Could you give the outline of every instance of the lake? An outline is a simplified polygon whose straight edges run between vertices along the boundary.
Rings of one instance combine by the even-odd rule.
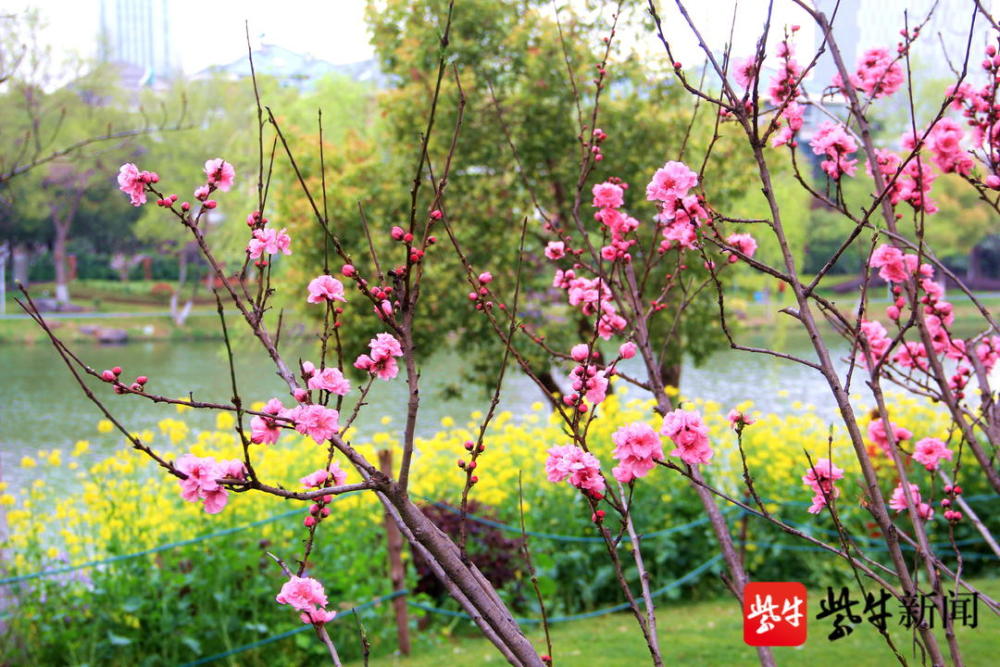
[[[50,480],[53,473],[67,475],[65,468],[23,468],[18,464],[23,455],[34,456],[38,449],[60,449],[68,453],[78,439],[91,440],[90,462],[99,459],[119,446],[120,438],[99,435],[94,428],[102,414],[82,393],[51,345],[0,345],[0,365],[4,381],[0,402],[0,476],[14,488],[21,487],[42,469]],[[803,366],[772,357],[726,350],[718,353],[700,367],[686,363],[681,377],[685,396],[715,400],[727,407],[752,398],[760,410],[786,413],[794,401],[813,404],[833,416],[828,389],[819,374]],[[121,365],[126,379],[147,374],[151,392],[178,398],[192,392],[196,400],[227,403],[231,395],[228,365],[221,341],[165,341],[127,344],[118,346],[80,345],[73,347],[85,362],[99,370]],[[417,434],[429,434],[440,428],[441,417],[451,416],[461,420],[475,410],[484,410],[489,401],[478,387],[470,387],[464,398],[441,398],[440,390],[460,375],[461,358],[441,352],[422,366],[422,401]],[[242,397],[247,403],[276,396],[291,401],[266,355],[248,341],[237,349],[237,377]],[[406,388],[403,372],[392,382],[377,382],[356,425],[362,433],[386,428],[402,428]],[[157,433],[156,423],[165,417],[178,417],[174,407],[154,404],[136,397],[116,397],[102,382],[90,382],[119,420],[134,432],[149,428]],[[517,414],[526,412],[531,404],[544,398],[528,378],[513,368],[508,371],[500,406]],[[192,427],[211,427],[216,413],[191,409],[182,416]],[[299,342],[299,347],[282,350],[288,359],[317,358],[315,348]],[[632,360],[623,369],[641,377],[637,358]],[[804,340],[792,346],[799,354],[812,356]],[[383,414],[395,416],[391,427],[379,423]],[[769,337],[781,336],[770,330]]]

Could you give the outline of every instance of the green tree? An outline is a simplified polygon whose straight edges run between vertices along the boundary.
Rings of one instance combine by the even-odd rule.
[[[448,213],[472,267],[493,272],[500,293],[513,293],[520,227],[525,217],[529,220],[522,302],[527,323],[557,349],[567,350],[589,324],[571,308],[550,306],[551,267],[540,251],[552,236],[543,229],[543,217],[569,225],[576,215],[590,219],[590,187],[614,175],[631,184],[627,205],[652,228],[653,207],[644,201],[643,188],[657,167],[682,155],[695,156],[708,145],[715,125],[705,112],[692,124],[690,105],[682,104],[679,88],[628,53],[614,53],[597,123],[607,134],[606,159],[586,181],[579,183],[581,157],[591,131],[594,67],[601,57],[600,26],[564,12],[561,26],[553,19],[547,3],[507,0],[473,0],[456,5],[448,46],[449,70],[443,81],[429,148],[430,168],[420,175],[426,184],[431,169],[440,176],[458,118],[458,77],[467,103],[447,186]],[[393,85],[379,95],[380,118],[365,131],[326,147],[328,206],[332,225],[356,261],[367,261],[367,242],[359,221],[358,204],[364,209],[384,265],[404,261],[402,248],[388,240],[388,228],[409,219],[409,191],[436,84],[437,61],[448,3],[444,0],[392,0],[369,6],[368,18],[380,66]],[[495,379],[488,360],[498,357],[501,347],[484,318],[471,316],[460,262],[450,248],[436,247],[428,255],[417,349],[435,351],[450,333],[461,331],[454,344],[472,361],[466,377],[484,385]],[[715,316],[714,298],[706,290],[687,307],[679,331],[680,344],[670,345],[664,357],[664,372],[674,385],[684,349],[702,360],[723,342],[715,327],[706,326]],[[714,149],[718,158],[704,175],[712,205],[723,209],[745,194],[748,183],[740,161],[747,159],[725,126]],[[300,204],[294,209],[303,221],[296,235],[312,237],[295,260],[297,281],[324,264],[322,235]],[[361,303],[348,305],[345,334],[359,346],[375,331],[368,318],[354,317],[351,308],[371,308]],[[300,160],[318,193],[319,164],[314,155]],[[418,216],[427,216],[433,193],[425,186],[417,203]],[[540,361],[540,351],[526,339],[518,338],[520,352]],[[671,317],[658,319],[664,338],[672,328]],[[690,266],[692,284],[704,277],[703,268]]]

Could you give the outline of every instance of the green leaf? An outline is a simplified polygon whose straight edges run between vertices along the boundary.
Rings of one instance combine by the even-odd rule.
[[[109,630],[108,633],[108,638],[110,642],[113,646],[126,646],[131,644],[133,642],[130,638],[114,634],[114,633]]]
[[[190,649],[195,655],[200,655],[202,652],[201,644],[195,639],[191,637],[182,637],[180,642]]]

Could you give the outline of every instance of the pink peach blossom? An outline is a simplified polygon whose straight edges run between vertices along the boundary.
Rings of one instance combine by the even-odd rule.
[[[941,440],[934,438],[927,437],[916,442],[914,448],[913,459],[925,466],[928,471],[936,471],[940,464],[941,460],[951,460],[953,454]]]
[[[398,366],[395,358],[403,355],[399,341],[389,333],[380,333],[375,338],[370,340],[370,354],[361,354],[354,363],[355,367],[373,374],[383,380],[392,380],[398,373]]]
[[[683,163],[675,161],[668,161],[664,166],[656,171],[646,190],[648,200],[670,203],[679,198],[685,197],[690,189],[698,185],[698,175]]]
[[[346,302],[343,283],[329,275],[324,274],[312,280],[308,285],[308,290],[309,294],[307,298],[307,303],[320,303],[326,301],[337,301]]]
[[[276,254],[281,251],[286,255],[291,255],[290,246],[291,239],[284,229],[277,231],[272,228],[254,230],[253,237],[248,243],[247,250],[251,259],[258,259],[263,253],[272,254]]]
[[[757,59],[756,55],[752,55],[745,58],[734,61],[733,74],[735,80],[739,86],[746,90],[750,88],[757,76]]]
[[[869,439],[887,453],[889,449],[889,443],[887,433],[884,425],[881,419],[875,419],[868,425],[868,433]],[[901,441],[911,439],[913,435],[910,431],[903,427],[892,425],[895,440],[898,445]]]
[[[146,203],[147,199],[145,189],[145,185],[149,182],[148,178],[149,172],[141,172],[134,163],[125,163],[121,167],[117,178],[120,190],[129,195],[130,199],[132,205],[137,207]]]
[[[975,347],[975,353],[989,374],[1000,359],[1000,336],[993,336],[985,339]]]
[[[623,483],[627,483],[644,476],[655,466],[655,461],[664,459],[660,438],[652,427],[643,422],[637,422],[620,427],[611,437],[616,446],[612,456],[621,463],[612,470],[615,479]]]
[[[257,444],[272,444],[276,443],[280,435],[280,429],[274,419],[255,415],[251,420],[251,441]],[[280,400],[276,398],[271,398],[263,409],[262,412],[275,416],[281,415],[286,411]]]
[[[325,390],[340,396],[344,396],[350,392],[351,386],[349,380],[347,380],[339,369],[332,367],[327,367],[313,375],[308,381],[307,385],[309,389]]]
[[[871,258],[871,267],[880,269],[878,275],[888,282],[902,283],[906,281],[915,267],[911,267],[901,251],[893,245],[882,244],[873,251]]]
[[[913,501],[916,505],[918,516],[924,520],[928,520],[933,517],[934,511],[932,507],[927,503],[921,501],[921,497],[918,486],[910,482],[909,487]],[[895,488],[890,499],[889,506],[898,512],[906,511],[908,505],[906,501],[905,492],[901,482]]]
[[[802,478],[803,483],[813,490],[816,493],[823,493],[832,494],[835,498],[839,492],[832,483],[844,477],[844,471],[832,463],[829,459],[822,458],[815,461],[814,465],[807,467],[806,473]]]
[[[858,65],[856,73],[850,77],[851,82],[854,87],[867,93],[874,99],[891,95],[901,87],[904,81],[904,73],[897,59],[885,48],[874,48],[866,51]],[[842,89],[846,88],[839,73],[833,77],[833,85]]]
[[[726,243],[733,247],[747,257],[753,257],[758,246],[757,242],[750,234],[744,233],[732,234],[726,239]],[[735,262],[740,258],[735,255],[730,255],[729,262]]]
[[[605,400],[609,383],[606,375],[607,371],[599,371],[584,381],[584,386],[586,387],[585,396],[587,400],[593,405],[597,405]]]
[[[828,159],[821,162],[821,166],[831,179],[837,180],[843,175],[854,176],[857,160],[848,156],[857,150],[857,145],[854,139],[841,124],[829,120],[823,122],[819,127],[809,143],[815,155],[825,155]]]
[[[300,479],[300,483],[307,488],[323,488],[327,486],[339,486],[344,484],[347,476],[346,472],[341,469],[338,461],[333,461],[327,469],[319,469]]]
[[[337,613],[336,611],[328,611],[324,609],[319,609],[309,612],[303,612],[300,616],[300,620],[304,623],[310,623],[316,625],[321,625],[330,622],[336,617]]]
[[[219,190],[223,192],[228,192],[234,183],[235,171],[233,165],[219,158],[206,161],[204,168],[208,184],[213,185]]]
[[[751,425],[756,421],[752,416],[732,408],[732,410],[728,413],[727,418],[730,423],[732,428],[735,430],[742,426],[743,427]]]
[[[708,428],[703,424],[700,412],[677,409],[665,415],[661,429],[661,433],[671,438],[677,446],[669,455],[678,456],[686,463],[690,465],[708,463],[713,455],[708,438]]]
[[[801,480],[814,492],[811,505],[807,511],[813,514],[818,514],[823,508],[827,506],[828,500],[839,496],[840,490],[834,486],[834,482],[842,478],[844,471],[833,464],[827,459],[823,458],[817,460],[814,465],[808,468],[806,473]]]
[[[592,189],[593,199],[593,206],[599,208],[620,208],[623,204],[623,189],[618,185],[606,181],[605,183],[595,184]]]
[[[337,410],[314,404],[300,405],[287,411],[286,416],[294,421],[296,431],[312,438],[316,443],[321,444],[328,440],[338,433],[340,429],[339,420],[339,414]]]
[[[874,362],[878,362],[885,354],[892,343],[887,331],[881,323],[874,321],[862,320],[860,327],[862,335],[867,342],[870,349]],[[861,353],[860,357],[867,363],[867,356]]]
[[[606,487],[604,479],[600,473],[600,463],[593,455],[573,445],[565,445],[553,447],[547,450],[549,455],[546,464],[547,479],[551,482],[560,482],[568,479],[569,483],[573,486],[593,494],[602,494]]]
[[[905,341],[892,357],[892,361],[902,367],[907,368],[918,368],[922,370],[927,370],[929,366],[926,349],[922,343],[914,341]]]
[[[545,256],[549,259],[556,260],[565,256],[565,243],[561,241],[550,241],[547,245],[544,251]]]
[[[213,514],[221,512],[228,500],[228,491],[218,483],[219,479],[228,478],[243,479],[245,475],[245,467],[241,461],[218,461],[210,457],[198,457],[191,454],[187,454],[178,459],[176,466],[177,470],[187,475],[186,479],[179,480],[182,498],[189,502],[202,501],[205,513]]]
[[[329,604],[322,583],[310,577],[300,577],[292,575],[289,581],[285,582],[276,598],[277,603],[290,605],[297,610],[307,612],[315,612],[317,608],[324,607]]]

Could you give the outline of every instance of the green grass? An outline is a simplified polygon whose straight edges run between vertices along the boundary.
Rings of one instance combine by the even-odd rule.
[[[162,310],[168,306],[171,292],[165,291],[167,287],[176,288],[176,281],[136,281],[122,282],[110,280],[77,280],[70,283],[69,288],[72,302],[90,311],[103,312],[141,312],[147,310]],[[50,297],[55,293],[55,284],[50,282],[31,283],[29,288],[33,298]],[[200,306],[212,306],[215,302],[211,293],[202,284],[199,288],[195,303]],[[13,302],[13,297],[20,296],[18,289],[9,289],[7,297],[8,312],[15,312],[11,307],[18,308]],[[182,294],[182,300],[190,294],[191,287],[189,283]]]
[[[161,314],[169,311],[169,295],[154,293],[153,286],[171,284],[164,281],[132,281],[125,283],[103,280],[78,280],[70,284],[71,302],[86,309],[70,318],[50,317],[49,322],[65,342],[87,342],[95,340],[92,334],[84,333],[80,328],[95,327],[126,330],[131,341],[146,340],[219,338],[221,335],[216,317],[191,317],[182,328],[175,326],[171,318],[160,315],[142,317],[143,314]],[[29,319],[0,319],[0,343],[31,344],[47,341],[44,332]],[[214,315],[216,309],[214,297],[202,287],[195,302],[193,313]],[[34,283],[28,288],[33,299],[52,297],[54,290],[53,283]],[[6,314],[20,316],[23,312],[13,299],[21,296],[19,291],[7,290]],[[91,314],[127,314],[133,317],[87,317]],[[182,296],[188,296],[189,286]]]
[[[711,602],[670,604],[658,608],[657,625],[664,662],[671,665],[733,666],[758,664],[755,649],[744,644],[741,613],[732,599]],[[596,618],[553,625],[551,629],[555,664],[561,666],[625,666],[650,664],[649,654],[634,618],[629,614],[615,614]],[[898,664],[882,638],[865,620],[848,636],[832,642],[826,637],[833,630],[832,617],[818,620],[820,591],[809,590],[808,640],[802,647],[775,647],[774,652],[778,665],[873,667]],[[455,667],[505,663],[499,653],[485,640],[466,637],[442,637],[438,646],[407,658],[390,656],[373,659],[373,664],[406,667]],[[974,667],[998,664],[997,654],[1000,649],[1000,621],[980,602],[978,628],[957,627],[956,631],[966,665]],[[920,664],[919,657],[914,658],[906,629],[898,625],[899,604],[891,601],[886,608],[894,616],[888,620],[890,632],[900,651],[910,664]],[[1000,578],[976,581],[983,591],[995,599],[1000,593]],[[546,651],[541,629],[532,629],[528,636],[540,651]],[[860,598],[860,592],[851,586],[852,599]],[[947,654],[947,647],[940,632],[942,650]],[[863,602],[854,608],[856,614],[863,610]]]

